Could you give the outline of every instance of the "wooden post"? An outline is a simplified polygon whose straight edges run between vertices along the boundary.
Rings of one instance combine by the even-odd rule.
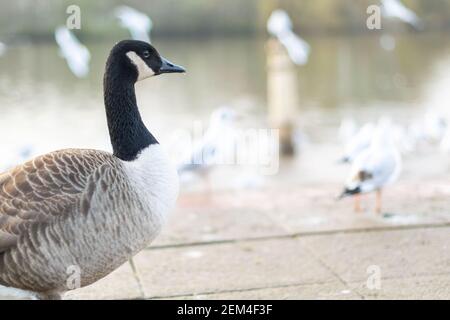
[[[293,138],[293,134],[295,127],[295,120],[299,104],[298,81],[295,65],[291,60],[286,50],[278,40],[274,39],[270,39],[267,43],[267,93],[269,125],[280,130],[280,151],[281,155],[290,156],[295,153]]]

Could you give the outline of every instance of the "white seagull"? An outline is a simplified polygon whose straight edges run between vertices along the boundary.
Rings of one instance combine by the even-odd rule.
[[[65,58],[68,65],[73,74],[79,78],[87,77],[89,71],[90,53],[88,49],[82,44],[80,42],[72,32],[64,26],[59,26],[55,31],[55,39],[60,49],[60,53],[63,58]]]
[[[293,32],[293,25],[291,20],[289,16],[285,10],[278,9],[273,11],[267,22],[267,29],[269,33],[278,39],[287,50],[290,58],[295,64],[299,65],[303,65],[307,63],[310,51],[310,45]]]
[[[376,212],[381,213],[381,189],[394,182],[398,179],[402,166],[401,156],[395,145],[390,128],[385,125],[379,125],[376,129],[370,147],[357,156],[352,166],[349,178],[341,195],[340,198],[351,196],[356,196],[355,211],[360,211],[359,200],[359,195],[365,193],[376,191],[377,195]]]
[[[415,12],[408,8],[399,0],[382,0],[382,12],[383,16],[387,18],[398,19],[406,23],[419,30],[423,29],[423,23],[421,19],[417,16]]]
[[[144,41],[150,43],[150,33],[153,25],[152,21],[149,16],[135,9],[128,6],[120,6],[115,9],[115,15],[120,21],[121,25],[129,31],[131,35],[134,40],[139,40]]]
[[[443,116],[436,112],[429,111],[425,114],[424,121],[424,130],[425,138],[431,141],[437,141],[441,140],[446,132],[447,126],[447,120]]]
[[[202,138],[198,143],[194,144],[192,150],[188,153],[183,162],[179,165],[178,170],[179,174],[190,172],[194,172],[204,176],[208,174],[210,168],[214,165],[220,163],[232,148],[234,139],[233,134],[233,126],[236,116],[235,111],[227,107],[220,107],[211,114],[209,127]]]
[[[367,123],[358,130],[346,144],[345,147],[344,155],[342,158],[342,162],[347,163],[352,163],[359,154],[370,146],[375,129],[375,126],[371,123]]]

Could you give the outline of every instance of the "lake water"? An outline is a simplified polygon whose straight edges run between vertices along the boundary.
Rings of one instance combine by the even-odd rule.
[[[450,96],[450,36],[442,34],[425,35],[405,35],[397,37],[397,47],[393,52],[381,49],[378,36],[338,37],[326,37],[306,38],[312,48],[310,60],[306,66],[297,67],[300,101],[296,123],[307,136],[314,157],[337,156],[340,150],[336,134],[341,118],[351,116],[359,122],[376,121],[378,117],[386,115],[403,124],[422,116],[429,107],[447,113]],[[90,76],[85,79],[78,79],[73,76],[60,56],[54,43],[42,44],[25,44],[10,48],[0,59],[0,131],[3,162],[14,161],[14,154],[31,145],[33,154],[69,147],[96,148],[110,150],[103,107],[102,82],[104,64],[109,50],[113,43],[86,43],[92,55]],[[164,56],[187,69],[187,75],[170,75],[147,80],[137,85],[137,98],[145,122],[162,143],[169,142],[174,130],[182,128],[190,130],[194,120],[207,120],[211,111],[224,104],[243,110],[249,115],[246,124],[252,126],[264,126],[266,111],[266,58],[265,41],[261,39],[156,40],[154,44]],[[308,181],[320,180],[329,173],[324,169]],[[308,157],[299,160],[302,165]],[[339,173],[335,179],[342,179]]]

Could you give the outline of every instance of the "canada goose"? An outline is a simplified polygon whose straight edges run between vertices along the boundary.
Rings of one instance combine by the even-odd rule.
[[[80,42],[72,32],[64,26],[59,26],[55,31],[55,39],[60,49],[60,55],[65,58],[69,68],[75,76],[79,78],[83,78],[87,76],[89,72],[89,68],[90,54],[89,50],[82,44]]]
[[[134,40],[138,40],[145,41],[150,43],[150,33],[153,26],[152,20],[146,14],[128,6],[122,5],[123,6],[116,7],[114,11],[116,16],[120,21],[121,25],[125,28],[127,28],[131,35]]]
[[[360,194],[377,191],[377,199],[376,212],[381,213],[381,192],[382,188],[394,182],[398,178],[401,171],[401,156],[394,143],[390,128],[386,125],[379,125],[376,129],[369,148],[366,149],[357,156],[353,163],[349,178],[340,197],[355,196],[357,200]],[[355,206],[355,211],[360,211],[359,200]]]
[[[80,287],[86,286],[109,274],[150,243],[159,232],[167,214],[174,205],[178,192],[178,180],[176,169],[172,167],[156,139],[145,127],[137,107],[134,86],[137,81],[165,73],[181,73],[184,69],[167,61],[149,44],[141,41],[126,40],[118,43],[113,47],[107,60],[104,81],[104,101],[113,154],[98,150],[68,149],[45,154],[0,175],[0,285],[32,292],[39,298],[57,298],[70,289],[67,284],[68,270],[74,266],[80,269]]]
[[[293,32],[293,27],[292,22],[289,16],[285,10],[278,9],[273,11],[267,22],[267,29],[269,33],[277,38],[283,45],[287,49],[289,56],[294,63],[298,65],[302,65],[307,64],[310,50],[310,47],[308,43]]]

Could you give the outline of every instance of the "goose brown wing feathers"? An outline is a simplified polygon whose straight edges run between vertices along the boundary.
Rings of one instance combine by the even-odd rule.
[[[88,183],[89,178],[96,169],[105,164],[113,164],[115,159],[111,154],[95,150],[67,149],[46,154],[35,158],[4,173],[0,174],[0,253],[15,245],[20,235],[25,233],[36,223],[51,221],[54,218],[68,213],[79,202]]]

